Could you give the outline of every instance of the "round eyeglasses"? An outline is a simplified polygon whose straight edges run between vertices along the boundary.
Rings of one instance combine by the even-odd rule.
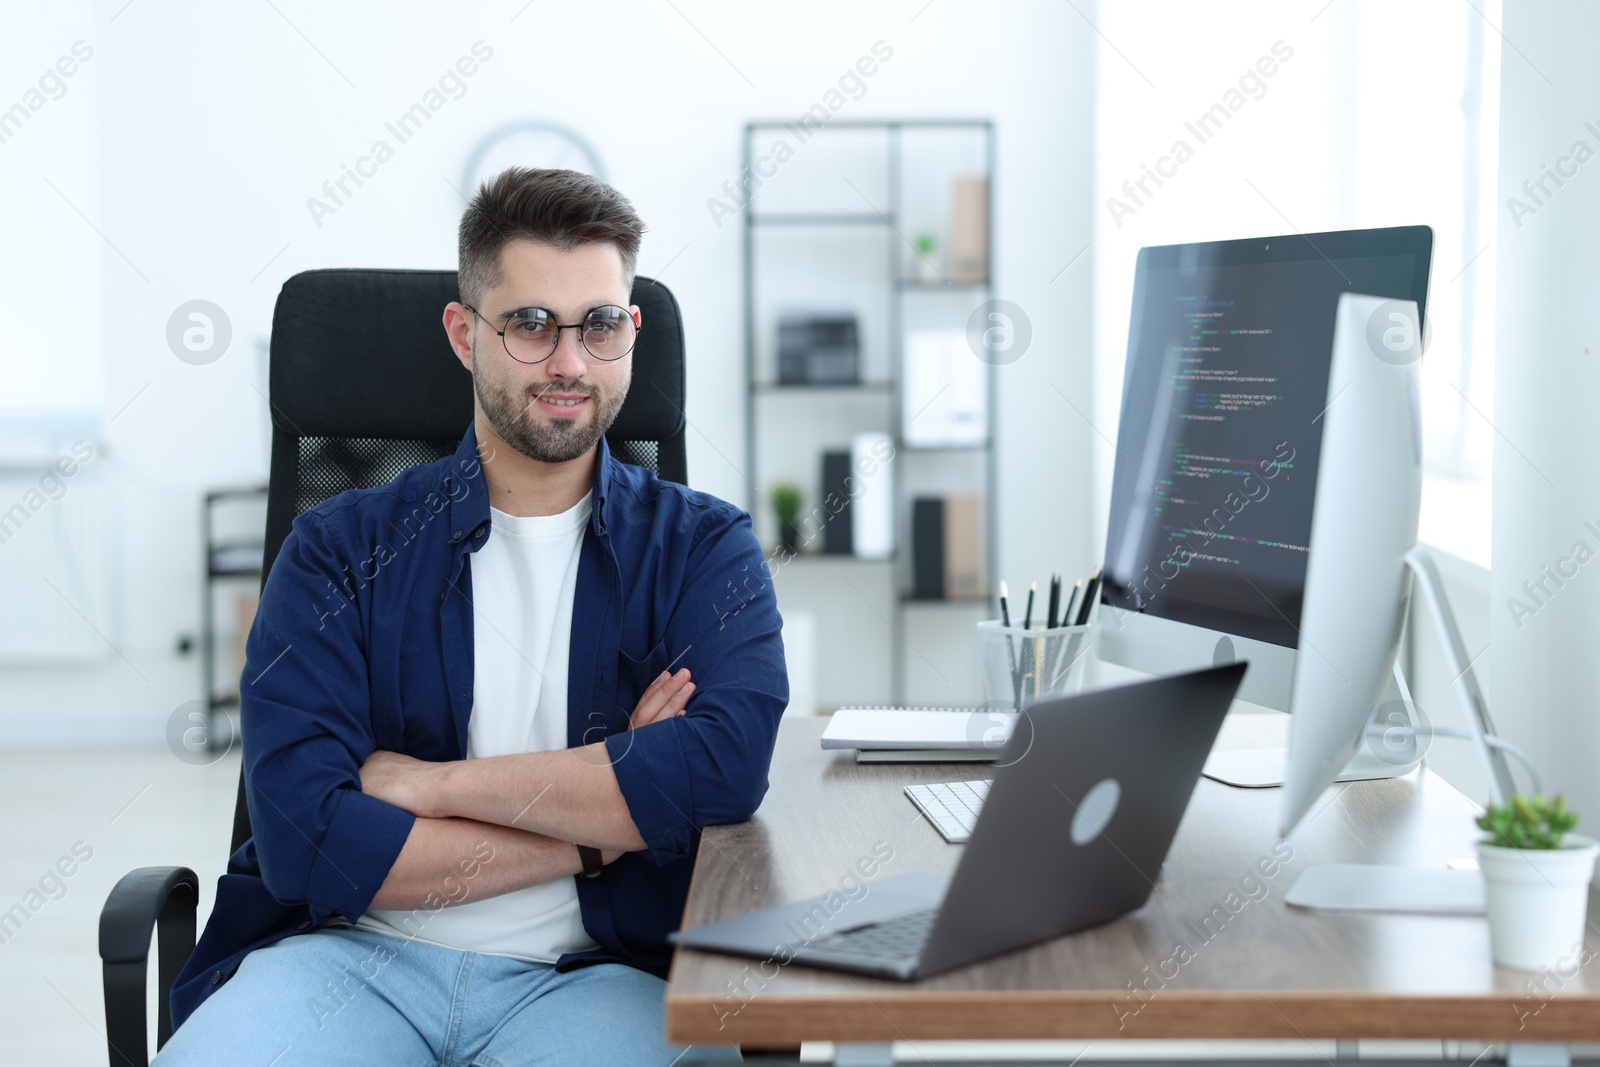
[[[640,327],[628,309],[615,305],[605,305],[589,310],[580,323],[559,324],[553,312],[540,307],[528,307],[512,312],[499,330],[472,305],[464,305],[500,336],[507,352],[513,359],[526,364],[537,364],[549,358],[558,347],[562,330],[576,329],[582,349],[594,361],[611,362],[629,354],[635,345]]]

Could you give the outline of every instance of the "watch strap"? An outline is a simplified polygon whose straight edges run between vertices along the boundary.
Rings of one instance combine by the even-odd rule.
[[[603,872],[604,863],[601,851],[591,846],[576,845],[582,865],[582,875],[587,878],[594,878]]]

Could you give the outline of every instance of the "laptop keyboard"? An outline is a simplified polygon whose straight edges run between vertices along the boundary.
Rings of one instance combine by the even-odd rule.
[[[968,840],[990,786],[990,780],[905,786],[904,792],[923,813],[949,843],[963,843]]]
[[[882,959],[902,959],[919,957],[940,909],[935,907],[871,925],[819,937],[809,942],[808,947],[830,952],[836,952]]]

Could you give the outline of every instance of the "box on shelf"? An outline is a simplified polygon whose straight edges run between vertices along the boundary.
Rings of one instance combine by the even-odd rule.
[[[854,435],[851,448],[853,485],[856,491],[850,504],[853,554],[860,559],[882,560],[892,557],[894,544],[894,494],[892,465],[894,453],[893,441],[886,433],[868,432]]]
[[[989,583],[986,573],[985,499],[977,494],[952,494],[944,499],[944,580],[945,596],[950,599],[987,599]]]
[[[859,348],[856,316],[846,313],[790,313],[780,317],[778,329],[778,384],[853,384],[859,381]]]
[[[852,533],[852,518],[850,504],[851,474],[851,454],[847,451],[827,451],[822,456],[822,490],[820,498],[823,502],[819,520],[824,523],[822,552],[826,554],[849,555],[853,554]]]
[[[981,447],[988,435],[988,365],[978,358],[968,343],[965,328],[946,329],[918,329],[907,331],[903,351],[902,438],[908,448]]]
[[[951,235],[947,273],[950,282],[958,284],[986,283],[989,275],[989,184],[987,176],[965,176],[956,179],[952,207]]]

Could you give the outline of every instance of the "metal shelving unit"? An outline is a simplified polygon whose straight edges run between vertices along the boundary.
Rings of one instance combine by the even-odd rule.
[[[887,425],[897,452],[980,452],[984,461],[985,559],[987,582],[993,583],[997,574],[996,471],[997,379],[994,364],[986,367],[988,432],[983,445],[911,450],[903,445],[901,378],[907,295],[919,293],[968,293],[975,298],[974,305],[992,300],[995,260],[994,229],[995,129],[990,119],[833,120],[825,130],[881,131],[885,135],[888,202],[886,210],[862,212],[761,212],[756,209],[757,194],[753,190],[743,215],[743,280],[746,371],[746,469],[758,479],[757,409],[776,395],[787,395],[799,401],[846,391],[886,395],[889,407]],[[777,227],[874,227],[887,232],[888,328],[888,380],[826,385],[788,385],[758,380],[756,282],[757,235]],[[983,136],[984,173],[989,183],[986,226],[989,240],[987,277],[981,282],[927,281],[903,276],[906,242],[899,229],[903,214],[902,135],[907,130],[941,132],[972,131]],[[905,702],[906,680],[905,614],[909,610],[963,607],[987,610],[987,600],[913,598],[909,592],[909,532],[902,520],[905,479],[903,473],[895,483],[895,550],[889,559],[859,559],[838,554],[817,557],[867,567],[893,568],[892,614],[887,621],[894,631],[890,639],[892,700]],[[743,173],[752,174],[752,141],[759,132],[783,129],[790,124],[777,120],[746,123],[741,146]],[[765,506],[766,486],[756,486],[751,513]]]
[[[215,750],[219,740],[215,725],[216,712],[222,708],[237,706],[239,699],[236,685],[233,692],[219,694],[216,690],[215,590],[218,583],[253,578],[259,586],[262,574],[264,545],[260,538],[217,541],[212,538],[216,526],[214,511],[217,504],[227,501],[260,500],[264,506],[268,492],[266,485],[207,491],[202,502],[202,542],[205,560],[202,588],[202,617],[199,650],[201,660],[208,746]]]

